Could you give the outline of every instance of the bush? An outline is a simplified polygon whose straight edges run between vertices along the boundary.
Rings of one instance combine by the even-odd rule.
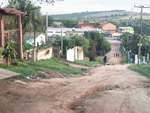
[[[0,58],[2,54],[2,49],[0,47]]]
[[[34,47],[30,44],[25,44],[23,47],[23,51],[29,50],[33,48]]]

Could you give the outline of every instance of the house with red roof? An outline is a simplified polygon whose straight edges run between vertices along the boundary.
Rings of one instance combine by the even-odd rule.
[[[115,32],[117,30],[117,26],[111,23],[107,23],[100,25],[100,28],[105,32]]]

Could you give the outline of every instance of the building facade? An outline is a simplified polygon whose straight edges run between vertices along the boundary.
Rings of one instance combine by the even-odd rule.
[[[119,32],[124,33],[128,32],[129,33],[134,34],[134,28],[130,27],[119,27],[118,30]]]
[[[111,23],[105,23],[101,25],[100,28],[105,32],[110,32],[114,31],[114,33],[117,29],[117,26]]]
[[[47,30],[47,36],[59,35],[59,36],[63,35],[61,36],[67,36],[71,33],[81,35],[83,35],[85,31],[96,31],[101,32],[102,30],[101,29],[97,29],[93,28],[94,29],[89,29],[75,28],[50,28],[50,26]]]

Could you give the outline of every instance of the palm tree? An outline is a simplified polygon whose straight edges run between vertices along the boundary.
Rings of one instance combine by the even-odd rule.
[[[34,6],[31,2],[30,0],[9,0],[9,5],[6,7],[10,8],[14,8],[19,10],[23,12],[26,12],[26,15],[22,15],[22,24],[23,34],[24,36],[25,32],[29,31],[33,31],[34,27],[34,25],[37,31],[41,31],[43,22],[41,13],[40,12],[40,7],[38,6]],[[34,20],[33,18],[34,16]]]
[[[8,67],[9,64],[10,63],[14,60],[16,59],[17,53],[15,49],[15,47],[13,43],[11,42],[7,42],[5,45],[4,50],[2,55],[4,55],[4,58]]]

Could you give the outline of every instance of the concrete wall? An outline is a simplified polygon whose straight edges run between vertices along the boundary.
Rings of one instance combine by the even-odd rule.
[[[52,51],[53,51],[52,47],[48,47],[50,48],[43,49],[36,51],[38,50],[35,51],[36,57],[37,60],[46,59],[48,59],[52,58],[52,54],[53,56]],[[33,49],[29,49],[31,50],[26,50],[28,51],[24,52],[24,54],[23,54],[25,59],[33,59]],[[47,51],[49,51],[48,54],[47,53],[46,55]]]
[[[78,60],[84,60],[84,56],[83,49],[79,52],[78,53]]]
[[[75,59],[75,49],[73,47],[72,49],[68,49],[67,52],[67,57],[66,57],[68,61],[69,61],[73,62]]]
[[[43,49],[42,49],[38,51],[37,56],[37,60],[45,59],[49,59],[52,58],[52,47],[49,48]]]
[[[66,60],[67,59],[69,61],[74,62],[76,60],[83,60],[84,58],[83,48],[82,50],[78,50],[78,48],[76,45],[74,48],[68,49],[66,54],[67,54]]]

